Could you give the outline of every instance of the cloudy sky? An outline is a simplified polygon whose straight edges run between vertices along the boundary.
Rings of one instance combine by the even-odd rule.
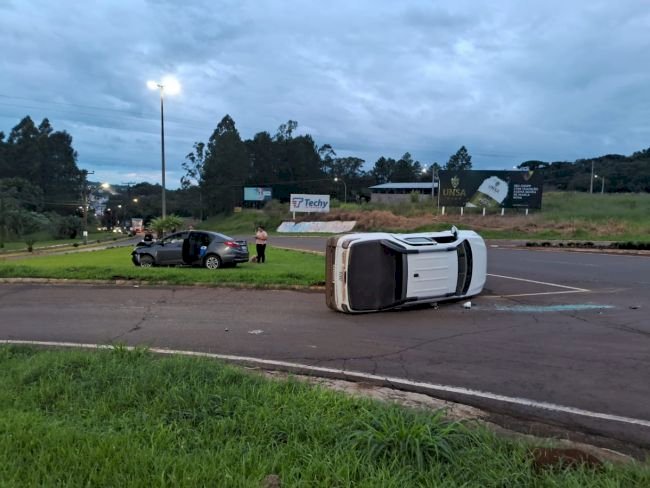
[[[378,0],[335,1],[229,0],[186,1],[156,0],[65,1],[0,0],[0,129],[6,133],[27,113],[38,122],[47,115],[55,129],[70,131],[79,155],[78,166],[95,172],[95,179],[115,183],[134,181],[160,182],[160,118],[158,94],[147,89],[145,81],[173,74],[182,83],[182,93],[165,99],[168,187],[177,187],[182,174],[181,163],[195,141],[206,141],[225,113],[232,115],[243,139],[265,130],[274,133],[280,124],[290,119],[299,121],[299,132],[311,134],[318,145],[331,143],[338,155],[365,158],[369,169],[379,156],[398,157],[407,151],[423,163],[444,162],[463,144],[473,156],[474,168],[508,169],[526,159],[569,160],[611,153],[628,154],[650,146],[650,9],[647,0],[593,0],[524,2],[517,0],[382,1]]]

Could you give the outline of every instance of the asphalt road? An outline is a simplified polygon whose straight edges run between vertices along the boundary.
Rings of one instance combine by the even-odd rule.
[[[511,416],[531,418],[598,437],[603,436],[650,449],[650,321],[648,314],[650,291],[650,258],[644,257],[489,248],[488,280],[483,294],[474,299],[471,310],[458,303],[378,314],[344,315],[327,309],[322,293],[174,287],[134,287],[20,284],[0,285],[0,339],[141,344],[160,347],[265,358],[400,378],[452,387],[437,392],[437,396],[457,400]],[[323,238],[273,238],[272,244],[323,250]],[[526,401],[517,403],[499,400],[499,395]],[[487,393],[475,395],[455,388]]]

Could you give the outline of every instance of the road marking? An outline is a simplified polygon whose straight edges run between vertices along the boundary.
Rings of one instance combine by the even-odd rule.
[[[583,293],[590,290],[568,290],[564,291],[545,292],[531,293],[518,294],[502,295],[480,295],[481,297],[486,298],[508,298],[523,297],[545,295],[555,295],[564,294],[579,293]]]
[[[527,279],[507,276],[488,273],[485,275],[500,278],[526,282],[559,288],[566,290],[567,291],[543,292],[503,295],[492,295],[492,296],[505,298],[530,296],[547,295],[556,294],[579,293],[583,293],[590,292],[590,290],[576,287],[558,284]]]
[[[547,264],[551,264],[549,263],[574,266],[593,267],[598,267],[601,266],[597,264],[585,263],[581,263],[561,261],[555,261],[535,260],[531,260],[529,261],[538,263]]]
[[[451,393],[477,398],[486,399],[505,403],[554,412],[570,414],[590,418],[640,426],[650,428],[650,420],[639,419],[599,412],[595,412],[573,407],[498,394],[484,391],[446,385],[415,381],[396,377],[384,376],[362,372],[315,366],[276,360],[262,359],[251,357],[212,353],[155,348],[147,349],[155,354],[180,355],[211,358],[234,362],[297,369],[320,373],[328,373],[359,380],[373,380],[395,385],[420,388],[426,390]],[[14,340],[0,340],[0,344],[29,345],[55,347],[71,347],[91,349],[113,349],[112,345],[65,342]],[[126,349],[133,350],[135,346],[122,346]]]
[[[494,277],[514,280],[527,282],[531,283],[544,285],[561,288],[573,290],[582,292],[586,292],[591,291],[586,289],[575,287],[546,282],[537,281],[528,279],[507,276],[488,273],[487,272],[487,276],[491,276]]]
[[[563,305],[550,305],[546,306],[538,305],[524,305],[504,306],[496,305],[495,308],[498,311],[508,311],[515,312],[534,313],[555,312],[570,311],[593,310],[607,309],[614,308],[612,305],[579,304],[565,304]]]

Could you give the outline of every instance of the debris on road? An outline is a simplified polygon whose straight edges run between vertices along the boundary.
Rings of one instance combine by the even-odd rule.
[[[470,301],[468,301],[464,303],[463,306],[464,309],[471,309],[472,305],[472,302]]]
[[[258,335],[263,333],[264,331],[260,329],[254,329],[256,330],[252,330],[248,331],[249,334]]]

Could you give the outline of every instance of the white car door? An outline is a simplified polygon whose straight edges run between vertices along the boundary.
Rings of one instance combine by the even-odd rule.
[[[438,252],[422,252],[415,254],[410,254],[407,256],[408,268],[408,276],[406,296],[408,298],[442,297],[449,294],[453,294],[456,290],[458,278],[458,258],[456,252],[444,251]]]

